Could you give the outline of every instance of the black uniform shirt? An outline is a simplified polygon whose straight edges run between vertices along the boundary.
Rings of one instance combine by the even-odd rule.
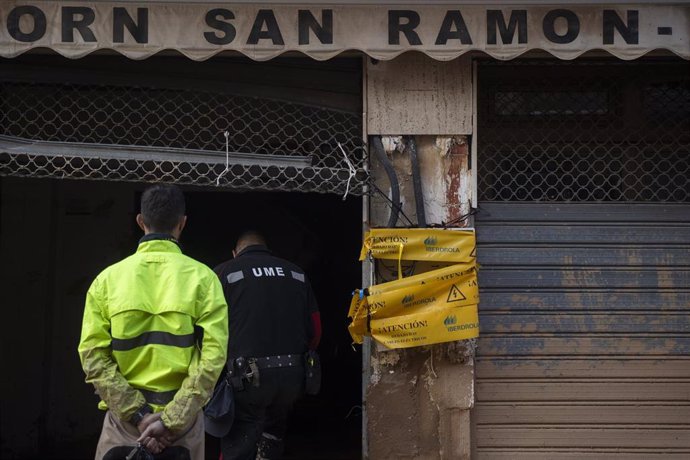
[[[260,357],[299,353],[303,353],[307,350],[309,341],[313,333],[311,325],[311,313],[319,311],[311,286],[303,271],[295,264],[274,256],[264,245],[253,245],[246,248],[235,258],[219,265],[214,269],[221,280],[229,310],[229,335],[228,354],[229,358],[244,357]]]

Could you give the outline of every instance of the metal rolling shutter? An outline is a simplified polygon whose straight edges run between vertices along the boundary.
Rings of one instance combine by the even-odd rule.
[[[486,204],[478,220],[481,303],[481,332],[476,367],[477,383],[476,406],[473,412],[477,458],[600,458],[616,454],[623,458],[687,458],[690,453],[690,356],[690,206],[685,205],[549,204]]]
[[[536,69],[514,66],[510,84],[492,68],[480,74],[479,150],[480,210],[476,219],[481,296],[479,341],[476,362],[476,403],[472,413],[474,458],[479,459],[591,459],[595,458],[690,459],[690,220],[689,149],[690,99],[689,73],[680,78],[648,66],[631,66],[619,74],[603,67],[586,69],[590,80],[577,88],[557,87],[550,79],[579,69],[541,66],[543,80],[519,80]],[[665,126],[651,124],[650,88],[665,88],[664,114],[676,110],[681,116],[668,115]],[[534,89],[530,98],[544,97],[547,102],[521,101],[510,109],[514,116],[503,119],[497,115],[506,99],[520,100],[521,81]],[[634,124],[627,118],[636,95],[642,95],[641,116]],[[567,97],[582,102],[580,109],[561,110]],[[590,113],[587,117],[572,117],[579,110]],[[573,123],[587,134],[577,137]],[[626,91],[626,97],[617,97],[619,87]],[[534,113],[552,115],[549,122]],[[605,108],[597,107],[598,101],[610,104]],[[552,111],[539,107],[551,104]],[[678,65],[687,71],[688,63]]]

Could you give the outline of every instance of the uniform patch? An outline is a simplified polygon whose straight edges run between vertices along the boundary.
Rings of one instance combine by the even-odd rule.
[[[273,267],[267,266],[269,267],[252,267],[252,274],[256,277],[263,277],[261,276],[270,277],[284,277],[285,275],[284,271],[282,267]]]
[[[291,271],[291,274],[293,278],[304,283],[305,281],[305,275],[301,273],[293,271]]]
[[[241,270],[239,271],[233,272],[229,274],[228,274],[226,278],[228,283],[231,284],[239,281],[243,279],[244,279],[244,275],[242,271]]]

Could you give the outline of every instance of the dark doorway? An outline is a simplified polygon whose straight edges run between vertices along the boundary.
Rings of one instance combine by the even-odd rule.
[[[98,399],[85,381],[76,351],[80,333],[85,293],[94,277],[107,266],[134,252],[141,233],[134,223],[140,194],[147,185],[134,183],[33,179],[5,177],[0,179],[0,270],[7,330],[1,337],[3,367],[13,370],[3,379],[0,403],[0,459],[92,459],[104,414],[96,408]],[[236,234],[247,225],[264,230],[275,253],[301,265],[311,279],[321,308],[324,335],[320,347],[324,376],[321,395],[303,399],[295,410],[287,441],[287,459],[342,459],[361,458],[361,353],[352,350],[346,316],[351,290],[360,284],[361,268],[357,260],[361,233],[361,199],[352,197],[343,202],[339,196],[298,193],[242,193],[188,188],[188,226],[182,237],[183,252],[211,266],[229,258]],[[216,441],[208,439],[208,458],[218,459]]]
[[[347,328],[346,310],[351,290],[361,282],[361,270],[357,260],[360,243],[358,236],[361,232],[361,199],[353,198],[343,201],[339,196],[292,193],[266,193],[195,192],[187,194],[189,221],[183,236],[182,246],[186,253],[212,267],[231,257],[231,252],[235,239],[242,230],[250,228],[259,230],[266,235],[271,250],[277,255],[300,265],[310,278],[322,314],[323,336],[319,350],[323,367],[323,387],[320,395],[303,399],[296,407],[291,420],[286,448],[286,457],[293,459],[352,459],[361,457],[361,352],[353,350]],[[217,459],[217,441],[208,439],[208,459]]]

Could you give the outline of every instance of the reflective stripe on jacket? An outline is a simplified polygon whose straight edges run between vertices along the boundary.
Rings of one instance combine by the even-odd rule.
[[[204,265],[182,254],[176,243],[165,240],[149,240],[141,243],[135,254],[104,270],[95,280],[87,293],[81,339],[78,349],[87,382],[94,385],[105,406],[121,419],[127,420],[147,401],[157,410],[163,410],[162,422],[172,431],[180,430],[191,422],[208,399],[226,360],[228,339],[227,308],[220,283],[213,271]]]

